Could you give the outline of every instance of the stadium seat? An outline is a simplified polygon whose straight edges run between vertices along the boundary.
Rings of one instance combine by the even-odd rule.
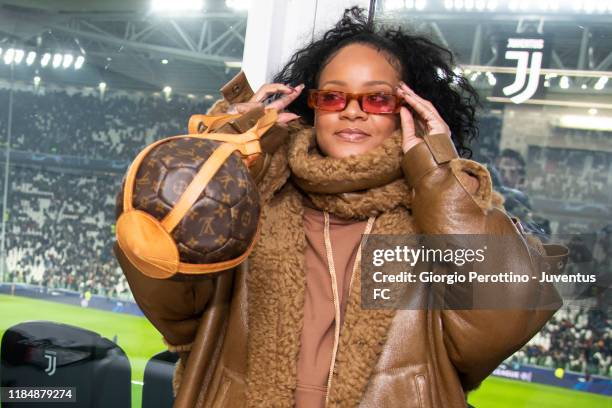
[[[0,382],[2,387],[75,387],[76,402],[32,403],[21,402],[15,403],[2,402],[3,408],[16,407],[22,408],[46,406],[80,408],[97,408],[110,407],[119,408],[131,406],[131,369],[127,356],[118,345],[94,332],[77,327],[49,321],[29,321],[12,326],[3,334],[1,345]]]
[[[168,351],[164,351],[157,354],[150,359],[146,366],[144,374],[144,382],[142,396],[142,408],[161,408],[172,407],[174,401],[174,397],[172,389],[172,380],[175,364],[178,359],[178,354]]]

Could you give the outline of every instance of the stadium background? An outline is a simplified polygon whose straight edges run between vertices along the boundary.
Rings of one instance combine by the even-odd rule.
[[[90,329],[120,344],[132,363],[133,406],[140,406],[143,368],[149,358],[165,348],[157,331],[133,307],[129,289],[112,255],[115,196],[128,163],[142,147],[162,137],[185,133],[189,115],[204,112],[219,95],[217,90],[240,70],[248,14],[242,1],[207,0],[202,10],[185,14],[151,11],[151,1],[0,1],[0,193],[2,197],[0,332],[26,320],[52,320]],[[562,310],[527,345],[506,362],[508,370],[534,366],[549,368],[553,379],[576,373],[583,390],[595,381],[608,381],[600,394],[491,376],[469,399],[476,407],[611,407],[611,335],[607,289],[609,284],[612,224],[612,119],[608,79],[612,56],[612,5],[607,2],[517,2],[409,1],[380,1],[375,12],[380,21],[408,26],[453,49],[462,72],[480,92],[484,103],[480,116],[481,137],[474,147],[474,159],[489,165],[496,178],[496,188],[505,194],[507,211],[520,218],[525,227],[547,240],[550,235],[565,236],[577,256],[576,263],[599,274],[598,284],[581,289],[576,300]],[[537,34],[538,30],[553,38],[548,68],[559,71],[541,76],[539,99],[550,103],[517,105],[496,99],[496,37],[516,33]],[[566,115],[588,119],[583,121],[563,122]]]

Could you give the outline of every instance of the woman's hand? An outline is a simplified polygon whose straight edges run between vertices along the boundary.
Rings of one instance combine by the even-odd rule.
[[[304,88],[304,84],[301,84],[294,88],[280,83],[272,83],[270,84],[264,84],[253,96],[248,102],[239,103],[231,105],[227,113],[245,113],[257,107],[261,106],[268,108],[276,109],[279,113],[277,122],[284,124],[292,120],[299,118],[299,115],[282,111],[300,95]],[[266,105],[264,101],[276,93],[281,93],[285,95]]]
[[[425,124],[427,134],[445,134],[450,140],[451,136],[451,132],[449,127],[437,111],[433,104],[429,101],[419,96],[401,80],[397,90],[398,95],[403,98],[419,117],[420,122]],[[415,121],[409,109],[404,106],[400,107],[400,116],[403,136],[402,147],[404,154],[425,140],[417,136]],[[463,172],[459,177],[462,182],[470,193],[474,194],[479,189],[479,182],[477,178]]]
[[[407,86],[404,82],[400,81],[397,91],[398,96],[402,97],[407,104],[419,115],[419,120],[425,125],[427,134],[436,134],[440,133],[448,135],[449,139],[451,134],[450,129],[435,108],[431,102],[418,96],[412,89]],[[417,136],[415,121],[409,109],[403,106],[400,109],[401,124],[403,132],[403,141],[402,146],[404,153],[420,143],[424,140]]]

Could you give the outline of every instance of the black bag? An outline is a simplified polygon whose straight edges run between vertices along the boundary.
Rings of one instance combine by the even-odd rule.
[[[2,402],[2,407],[22,408],[47,406],[76,408],[131,407],[131,370],[129,362],[124,352],[118,345],[94,332],[69,325],[46,321],[30,321],[13,326],[3,334],[1,348],[0,379],[1,387],[74,387],[77,402],[45,402]]]

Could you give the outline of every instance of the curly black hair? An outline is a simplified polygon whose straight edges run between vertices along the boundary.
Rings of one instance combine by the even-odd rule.
[[[459,154],[463,157],[469,158],[473,155],[469,145],[478,135],[478,129],[476,125],[476,109],[479,104],[478,94],[464,77],[455,73],[452,68],[454,62],[452,52],[424,37],[407,33],[400,27],[396,29],[383,26],[379,28],[369,23],[364,9],[356,6],[346,10],[340,21],[320,38],[294,53],[288,63],[273,77],[273,82],[296,86],[304,82],[306,89],[316,89],[321,72],[335,54],[342,48],[353,43],[360,43],[370,45],[390,56],[389,61],[400,71],[402,80],[406,83],[419,95],[432,103],[448,125],[452,133],[452,139]],[[300,115],[305,124],[314,125],[314,111],[307,106],[307,93],[303,92],[286,110]]]

